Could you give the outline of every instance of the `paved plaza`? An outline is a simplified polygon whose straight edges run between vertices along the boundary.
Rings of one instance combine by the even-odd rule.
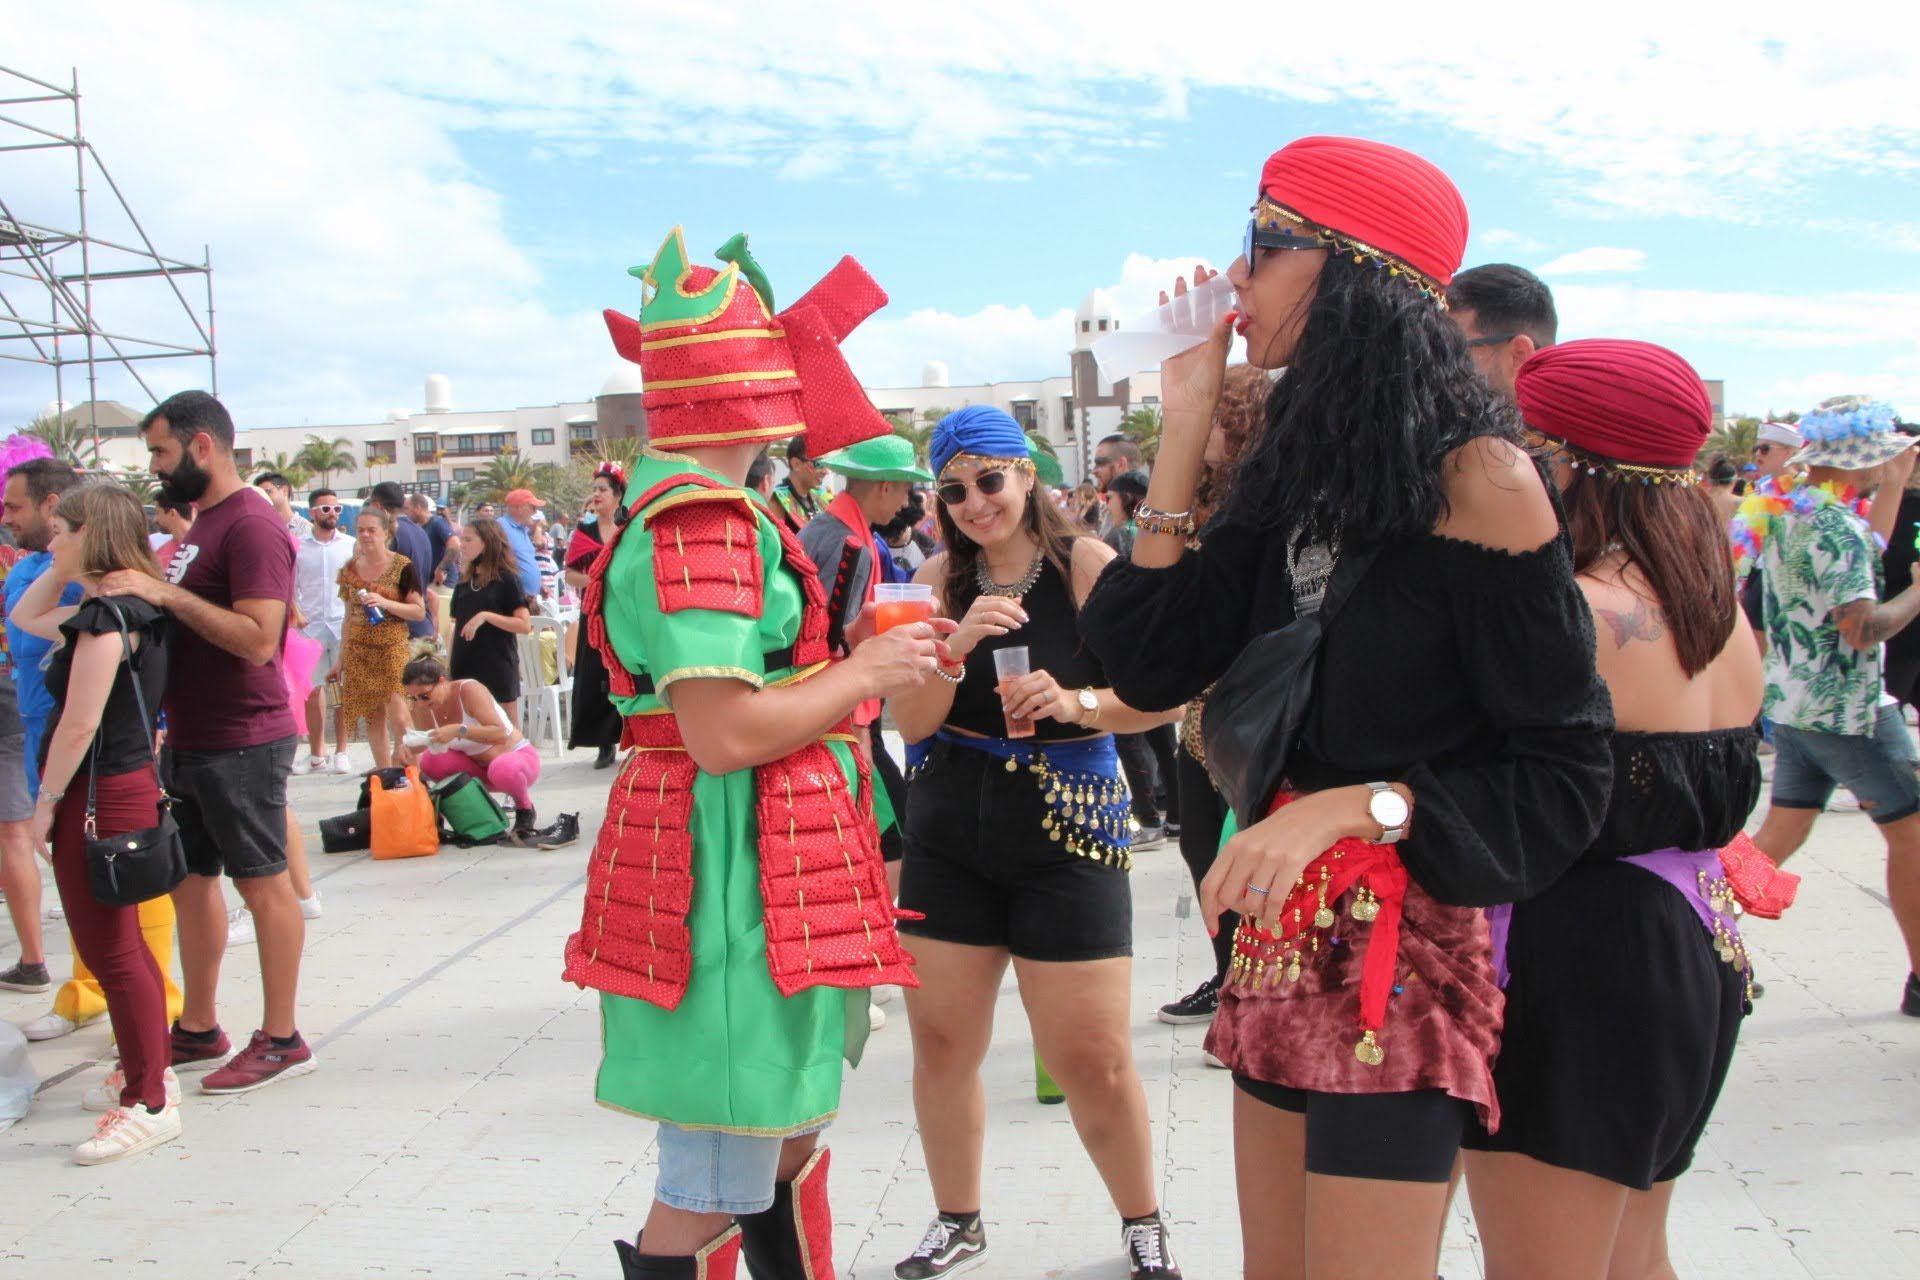
[[[69,1148],[91,1130],[79,1099],[110,1061],[105,1020],[31,1051],[43,1084],[33,1112],[0,1140],[0,1277],[317,1280],[369,1277],[616,1277],[611,1240],[638,1228],[653,1182],[652,1126],[594,1106],[590,1086],[599,1037],[595,997],[559,982],[561,945],[577,921],[583,870],[609,778],[582,751],[555,761],[536,791],[544,821],[563,809],[583,813],[582,843],[553,853],[491,847],[396,863],[318,852],[315,821],[351,807],[357,779],[294,779],[326,913],[309,926],[300,1021],[322,1064],[315,1074],[245,1095],[207,1099],[188,1076],[184,1139],[122,1164],[87,1170],[69,1163]],[[1792,868],[1805,876],[1799,905],[1782,921],[1753,923],[1748,936],[1768,992],[1746,1025],[1730,1083],[1674,1213],[1675,1265],[1687,1280],[1920,1277],[1920,1023],[1896,1012],[1904,965],[1884,897],[1881,844],[1862,815],[1829,814]],[[1171,1029],[1152,1010],[1197,984],[1208,961],[1198,923],[1182,917],[1187,873],[1172,846],[1141,855],[1133,878],[1137,957],[1135,1042],[1154,1120],[1166,1213],[1186,1276],[1199,1280],[1239,1274],[1227,1077],[1201,1064],[1202,1028]],[[1027,1029],[1009,978],[986,1076],[991,1118],[985,1207],[993,1260],[975,1276],[1124,1280],[1116,1221],[1062,1108],[1035,1104]],[[837,1256],[843,1277],[878,1280],[916,1243],[932,1208],[912,1116],[905,1009],[895,1003],[893,1024],[874,1037],[832,1133]],[[251,946],[228,956],[222,1021],[238,1039],[258,1025],[258,973]],[[1440,1269],[1452,1280],[1481,1275],[1470,1216],[1459,1210]],[[0,1015],[21,1022],[44,1011],[47,997],[0,993]],[[56,922],[48,931],[55,976],[67,973],[66,937]]]

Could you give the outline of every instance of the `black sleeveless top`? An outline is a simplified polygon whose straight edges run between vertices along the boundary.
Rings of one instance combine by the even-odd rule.
[[[1030,619],[1025,626],[1006,635],[984,638],[968,656],[964,681],[956,688],[946,725],[986,736],[1005,736],[1006,723],[997,684],[993,653],[1000,648],[1027,646],[1031,670],[1048,672],[1064,689],[1101,688],[1109,684],[1101,663],[1081,639],[1077,612],[1070,585],[1050,560],[1045,560],[1033,589],[1019,601]],[[1086,737],[1092,730],[1046,717],[1035,722],[1034,741],[1050,741]]]
[[[1604,862],[1662,849],[1704,850],[1722,848],[1740,831],[1758,799],[1761,783],[1756,732],[1747,726],[1702,732],[1615,732],[1610,742],[1614,763],[1612,789],[1600,831],[1580,860],[1584,862]]]

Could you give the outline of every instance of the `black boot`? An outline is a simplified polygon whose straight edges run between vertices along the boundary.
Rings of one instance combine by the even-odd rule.
[[[615,1246],[623,1271],[624,1280],[735,1280],[741,1245],[741,1233],[737,1227],[731,1227],[694,1255],[660,1256],[642,1254],[636,1245],[623,1240],[616,1241]]]
[[[826,1147],[817,1150],[792,1181],[775,1183],[773,1206],[764,1212],[738,1217],[747,1271],[752,1280],[804,1280],[832,1273],[832,1217],[826,1194],[830,1155]]]
[[[536,810],[531,807],[524,808],[516,807],[513,826],[507,838],[509,843],[518,846],[526,847],[533,845],[536,832]]]
[[[609,768],[615,763],[616,753],[616,744],[611,742],[601,744],[593,767],[597,770]]]

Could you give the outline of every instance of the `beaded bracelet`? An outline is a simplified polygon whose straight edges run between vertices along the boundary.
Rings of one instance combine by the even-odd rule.
[[[960,674],[956,675],[949,674],[943,664],[937,662],[933,673],[946,683],[957,686],[964,682],[965,674],[964,662],[961,666]]]
[[[1192,511],[1166,512],[1143,504],[1136,509],[1134,518],[1139,532],[1151,534],[1167,534],[1184,537],[1192,534],[1197,530]]]

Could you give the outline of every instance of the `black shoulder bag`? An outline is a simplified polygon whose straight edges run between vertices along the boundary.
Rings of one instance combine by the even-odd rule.
[[[1208,694],[1202,724],[1206,768],[1243,829],[1264,817],[1286,774],[1289,758],[1304,729],[1315,691],[1320,650],[1327,626],[1375,559],[1376,550],[1354,548],[1337,558],[1318,609],[1251,640]]]
[[[90,754],[85,826],[85,851],[90,888],[97,901],[109,906],[132,906],[168,893],[186,878],[187,868],[180,834],[171,812],[172,801],[159,774],[157,757],[153,757],[154,725],[144,697],[143,685],[123,613],[110,602],[104,602],[118,624],[123,651],[156,779],[160,786],[157,825],[105,838],[98,836],[96,795],[99,731]]]

